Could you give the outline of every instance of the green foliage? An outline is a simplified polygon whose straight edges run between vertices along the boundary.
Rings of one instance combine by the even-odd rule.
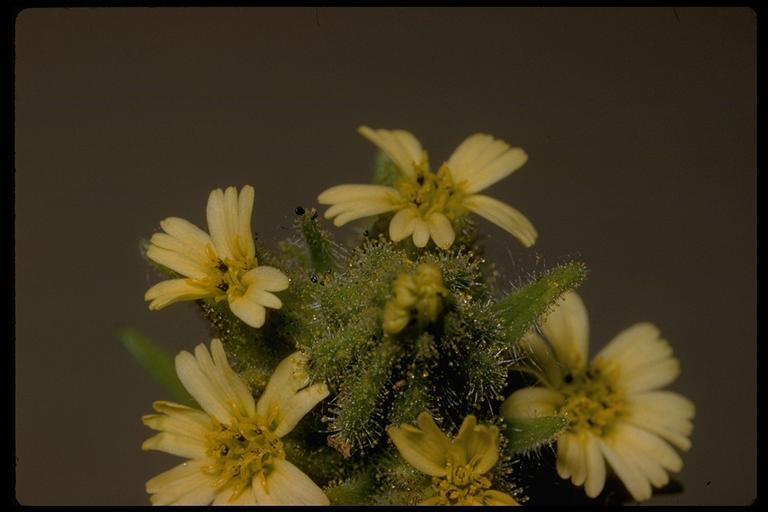
[[[321,285],[323,289],[318,290],[317,297],[321,314],[329,316],[328,322],[346,323],[357,313],[372,306],[382,307],[389,295],[391,283],[398,273],[412,269],[414,265],[406,256],[382,239],[365,240],[351,257],[343,274],[331,276]]]
[[[431,487],[431,477],[422,473],[403,460],[396,452],[389,452],[381,457],[378,461],[373,463],[376,469],[376,477],[379,483],[377,491],[370,499],[371,504],[378,505],[416,505],[425,498],[426,491]]]
[[[382,237],[364,239],[343,263],[337,262],[334,272],[319,273],[314,262],[310,269],[295,267],[291,290],[284,311],[292,319],[285,322],[282,337],[289,337],[310,356],[310,370],[313,380],[327,382],[334,397],[330,411],[328,443],[347,457],[368,455],[377,447],[387,425],[413,421],[420,412],[427,410],[447,419],[447,426],[459,425],[466,414],[473,413],[491,419],[507,385],[510,366],[515,358],[515,344],[511,342],[510,332],[530,327],[537,316],[532,313],[548,308],[565,290],[577,285],[584,273],[582,264],[574,264],[558,267],[497,304],[478,248],[458,246],[449,251],[431,250],[414,252],[412,245],[396,244]],[[385,335],[382,330],[382,309],[392,295],[392,283],[399,274],[411,272],[422,262],[438,265],[449,293],[439,319],[422,329],[414,321],[396,336]],[[308,221],[313,233],[322,231],[314,218],[297,222],[307,248],[310,243],[305,233]],[[332,242],[323,237],[323,252],[331,253]]]
[[[328,233],[320,227],[317,217],[317,213],[315,209],[311,209],[307,212],[302,209],[297,209],[298,218],[297,223],[299,224],[309,255],[312,266],[317,273],[328,273],[336,270],[336,264],[335,257],[333,253],[333,246]]]
[[[330,424],[331,430],[336,432],[329,440],[343,454],[348,457],[354,449],[363,449],[376,445],[383,432],[381,403],[387,394],[391,371],[401,351],[400,347],[391,339],[385,338],[380,344],[372,348],[367,364],[355,375],[341,385],[334,407],[335,416]]]
[[[123,345],[140,365],[158,382],[171,392],[177,402],[188,405],[194,405],[195,401],[184,388],[176,373],[174,359],[171,354],[149,338],[132,329],[124,329],[118,332],[119,338]]]
[[[475,414],[482,423],[498,424],[502,435],[500,460],[489,475],[496,489],[517,495],[519,472],[529,462],[520,461],[553,441],[565,425],[563,418],[555,417],[500,422],[497,409],[512,387],[511,372],[518,356],[518,340],[567,292],[580,284],[587,272],[580,261],[554,267],[498,301],[497,272],[485,261],[473,221],[467,215],[455,221],[456,240],[449,250],[438,249],[431,241],[426,248],[417,249],[409,239],[394,244],[387,235],[391,212],[375,219],[355,248],[348,251],[337,245],[322,225],[314,209],[298,209],[292,233],[274,254],[259,245],[256,253],[259,263],[280,268],[291,279],[289,289],[277,293],[284,307],[268,310],[265,326],[257,330],[246,325],[232,313],[226,301],[204,300],[196,301],[212,335],[221,339],[231,364],[258,398],[279,361],[297,349],[308,354],[310,380],[327,383],[331,395],[306,416],[284,442],[287,458],[323,488],[333,504],[417,504],[430,492],[432,480],[405,462],[386,436],[386,426],[413,422],[422,411],[429,411],[447,431],[456,431],[467,414]],[[393,298],[393,283],[400,274],[410,274],[425,263],[439,267],[442,278],[438,306],[421,322],[403,305],[405,328],[383,331],[384,306]],[[186,393],[176,378],[170,356],[131,331],[123,342],[154,376],[179,392]],[[375,183],[393,186],[400,176],[397,167],[383,154],[377,155]]]
[[[463,383],[462,387],[457,390],[457,395],[464,398],[455,404],[457,409],[466,410],[466,413],[478,411],[483,405],[505,398],[500,394],[505,386],[511,358],[505,332],[496,317],[490,302],[473,300],[470,295],[457,302],[454,310],[446,315],[441,343],[442,362],[443,366],[447,365],[453,381]]]
[[[458,247],[452,251],[440,251],[436,256],[430,255],[423,258],[429,262],[434,261],[440,266],[445,284],[453,293],[454,298],[459,301],[473,299],[482,301],[489,300],[492,295],[492,291],[487,285],[488,277],[484,274],[482,266],[485,262],[475,250]]]
[[[309,267],[311,263],[309,255],[303,246],[298,240],[287,239],[278,242],[278,249],[286,264],[291,265],[299,265],[303,267]]]
[[[496,308],[500,319],[505,325],[509,342],[516,343],[534,325],[537,320],[547,312],[566,291],[576,288],[586,278],[586,266],[580,262],[574,262],[555,267],[549,270],[537,279],[525,286],[515,291],[499,302]]]
[[[345,505],[356,504],[360,505],[369,504],[369,498],[376,490],[376,482],[370,470],[362,470],[354,475],[344,480],[335,482],[328,486],[324,490],[332,505]]]
[[[435,371],[438,353],[434,338],[430,333],[423,333],[415,342],[412,350],[415,356],[413,360],[408,366],[403,377],[392,385],[393,397],[389,419],[389,423],[395,425],[413,422],[422,411],[430,411],[435,407],[431,397],[439,395],[438,390],[434,389],[430,375]]]
[[[352,363],[358,361],[368,353],[375,345],[374,341],[380,328],[379,309],[370,308],[359,312],[336,331],[328,331],[312,341],[306,348],[311,360],[314,377],[319,381],[324,381],[334,388],[342,381],[342,377]]]
[[[551,444],[568,424],[565,418],[558,416],[546,416],[548,417],[507,419],[502,424],[501,433],[507,440],[505,449],[512,454],[525,453],[536,450],[543,446]]]
[[[241,322],[231,311],[226,301],[217,302],[210,299],[197,301],[203,316],[210,324],[210,336],[219,338],[223,344],[231,365],[245,380],[253,392],[258,393],[263,390],[277,364],[292,351],[290,346],[284,342],[280,343],[280,337],[275,334],[275,323],[279,323],[280,318],[278,314],[263,329],[254,329]]]
[[[335,450],[326,445],[315,443],[312,434],[300,436],[293,432],[288,437],[283,439],[283,444],[287,459],[299,467],[314,481],[319,483],[335,481],[343,475],[345,464],[342,456]]]

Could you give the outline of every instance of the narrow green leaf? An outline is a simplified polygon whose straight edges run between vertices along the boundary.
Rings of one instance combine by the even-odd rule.
[[[399,344],[393,339],[385,338],[364,357],[357,361],[361,368],[358,374],[343,383],[335,402],[334,416],[329,425],[329,430],[336,431],[328,440],[330,444],[346,457],[350,457],[353,451],[375,446],[383,433],[382,423],[384,414],[382,403],[388,390],[386,384],[390,378],[392,370],[402,350]]]
[[[552,268],[537,279],[512,293],[497,304],[496,308],[506,326],[508,339],[512,343],[516,343],[535,323],[540,317],[546,313],[566,291],[576,288],[586,277],[586,266],[580,262],[573,262]]]
[[[546,416],[537,418],[528,418],[506,419],[501,429],[508,441],[506,449],[513,454],[528,452],[550,443],[554,441],[557,435],[567,426],[567,422],[565,418],[558,416]]]
[[[144,367],[155,380],[167,388],[178,402],[187,405],[195,405],[195,401],[189,394],[179,380],[176,374],[174,360],[171,354],[147,337],[132,329],[124,329],[119,332],[119,337],[123,345],[143,368]]]
[[[315,209],[311,209],[308,211],[298,210],[302,212],[298,220],[314,269],[318,273],[334,272],[337,268],[329,233],[321,228],[317,219],[317,213]]]

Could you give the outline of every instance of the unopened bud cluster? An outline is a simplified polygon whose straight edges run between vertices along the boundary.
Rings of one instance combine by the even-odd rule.
[[[425,326],[436,321],[442,307],[443,299],[448,296],[448,291],[444,286],[441,269],[436,265],[428,263],[419,264],[414,273],[402,273],[393,281],[393,296],[386,304],[384,308],[383,331],[388,334],[394,335],[402,331],[408,324],[414,315],[419,326]]]

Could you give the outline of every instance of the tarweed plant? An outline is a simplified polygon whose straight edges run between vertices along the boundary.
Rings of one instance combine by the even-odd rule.
[[[591,498],[596,504],[648,500],[656,489],[666,489],[683,464],[677,450],[689,450],[695,407],[686,397],[663,389],[679,375],[680,365],[656,326],[642,322],[623,331],[590,361],[586,307],[574,290],[587,278],[587,264],[573,260],[530,274],[514,268],[500,271],[517,286],[504,286],[484,254],[474,219],[482,217],[508,233],[509,242],[528,252],[539,236],[530,219],[508,204],[484,194],[485,190],[524,166],[528,153],[488,134],[472,134],[443,162],[434,168],[417,138],[407,131],[360,128],[360,133],[380,149],[372,184],[330,184],[317,198],[324,212],[309,204],[296,208],[292,233],[271,245],[255,242],[251,228],[252,214],[259,211],[259,190],[247,184],[212,190],[206,206],[208,232],[179,217],[168,217],[143,245],[146,258],[161,276],[145,293],[151,311],[184,301],[193,303],[210,328],[212,340],[172,359],[161,347],[133,330],[123,332],[123,340],[139,361],[168,388],[173,400],[156,401],[142,422],[157,432],[141,446],[183,458],[177,466],[147,480],[146,489],[152,504],[413,505],[520,505]],[[336,227],[355,221],[367,229],[350,245],[339,245],[323,219],[331,219]],[[605,490],[613,481],[621,493]]]

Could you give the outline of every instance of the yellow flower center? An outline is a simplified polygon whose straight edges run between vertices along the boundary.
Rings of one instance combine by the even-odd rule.
[[[453,181],[451,173],[447,165],[443,164],[436,173],[432,173],[429,169],[425,155],[420,163],[415,166],[415,177],[403,176],[395,185],[401,196],[418,209],[422,218],[427,219],[433,213],[444,213],[451,221],[465,212],[462,203],[463,194]]]
[[[448,292],[443,283],[441,270],[437,265],[425,263],[419,265],[414,273],[401,273],[395,280],[393,284],[393,296],[385,305],[383,327],[384,331],[389,334],[395,334],[403,330],[410,320],[412,312],[415,310],[419,325],[423,326],[433,322],[437,319],[442,305],[442,299],[448,296]]]
[[[575,432],[590,431],[601,437],[606,435],[625,411],[624,392],[616,384],[616,375],[607,368],[603,360],[596,359],[588,370],[575,375],[567,374],[561,391],[565,397],[565,401],[558,412],[568,420],[570,430]]]
[[[454,464],[450,461],[446,467],[447,475],[443,477],[433,477],[432,488],[435,496],[429,501],[434,504],[451,505],[463,505],[482,504],[484,494],[492,485],[490,480],[477,472],[471,464]]]
[[[234,489],[231,501],[236,500],[251,483],[254,476],[259,476],[266,488],[266,475],[271,471],[274,459],[285,459],[285,454],[282,441],[273,432],[249,419],[233,419],[229,426],[224,425],[213,419],[213,429],[206,435],[208,443],[207,455],[215,460],[215,463],[202,469],[206,474],[219,477],[214,484],[218,488],[234,480]]]
[[[243,257],[242,259],[220,258],[216,253],[212,247],[208,244],[206,250],[211,263],[210,277],[206,278],[204,285],[215,289],[215,294],[214,299],[218,302],[226,298],[230,302],[244,294],[247,288],[241,281],[243,275],[247,272],[255,267],[257,262],[254,258],[247,258]]]

